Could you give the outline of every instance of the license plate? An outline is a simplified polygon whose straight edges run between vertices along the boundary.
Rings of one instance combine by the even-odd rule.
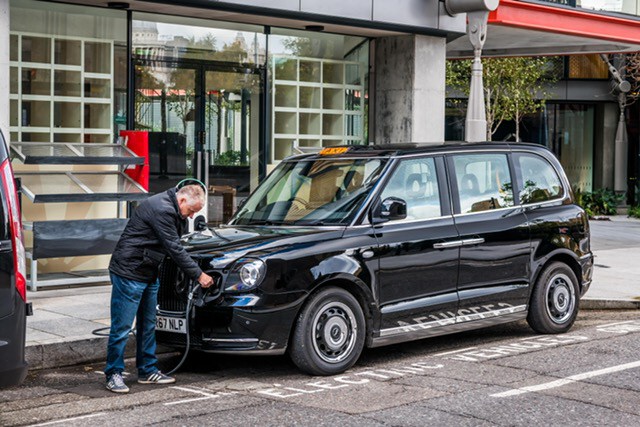
[[[186,334],[186,319],[182,318],[171,317],[163,316],[156,316],[156,330],[172,332],[178,333],[182,333]]]

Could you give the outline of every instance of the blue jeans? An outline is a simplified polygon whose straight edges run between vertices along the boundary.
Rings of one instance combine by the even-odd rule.
[[[159,280],[152,283],[139,282],[111,273],[112,292],[111,297],[111,325],[107,351],[107,361],[104,373],[108,376],[114,373],[122,373],[124,369],[124,354],[128,336],[135,317],[136,319],[136,366],[140,377],[146,376],[157,371],[156,345],[155,332],[157,297],[159,286]]]

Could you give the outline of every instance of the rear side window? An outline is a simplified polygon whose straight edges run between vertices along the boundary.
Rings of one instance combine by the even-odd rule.
[[[526,204],[542,202],[549,200],[558,199],[564,197],[564,191],[559,177],[556,171],[548,161],[537,155],[520,153],[515,155],[516,162],[520,169],[522,182],[518,181],[519,193],[519,199],[521,204]]]
[[[381,196],[383,200],[389,197],[397,197],[406,201],[407,207],[407,219],[412,220],[416,220],[433,218],[441,216],[441,210],[439,192],[435,163],[433,158],[423,158],[421,159],[406,159],[401,161],[393,173]]]
[[[459,204],[461,213],[478,212],[514,206],[514,202],[512,181],[508,165],[507,154],[465,154],[452,156],[454,165],[455,178],[457,183]]]

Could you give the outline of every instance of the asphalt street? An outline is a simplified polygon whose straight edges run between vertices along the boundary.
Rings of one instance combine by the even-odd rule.
[[[243,357],[195,355],[177,376],[178,383],[166,386],[146,386],[135,383],[135,373],[126,376],[132,392],[127,395],[116,395],[105,390],[102,363],[63,369],[36,371],[30,374],[24,386],[0,392],[0,425],[63,425],[67,426],[138,425],[237,425],[246,426],[319,425],[406,426],[443,425],[469,426],[562,425],[640,425],[640,312],[634,311],[583,311],[570,334],[537,336],[522,322],[478,331],[366,350],[358,364],[344,374],[330,377],[311,377],[300,373],[286,357]],[[178,355],[163,357],[162,364],[166,370],[177,363]]]

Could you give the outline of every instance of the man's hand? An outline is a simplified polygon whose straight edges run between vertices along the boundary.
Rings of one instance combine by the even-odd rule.
[[[210,276],[203,272],[198,279],[198,281],[200,284],[202,288],[209,288],[213,283],[213,278]]]

